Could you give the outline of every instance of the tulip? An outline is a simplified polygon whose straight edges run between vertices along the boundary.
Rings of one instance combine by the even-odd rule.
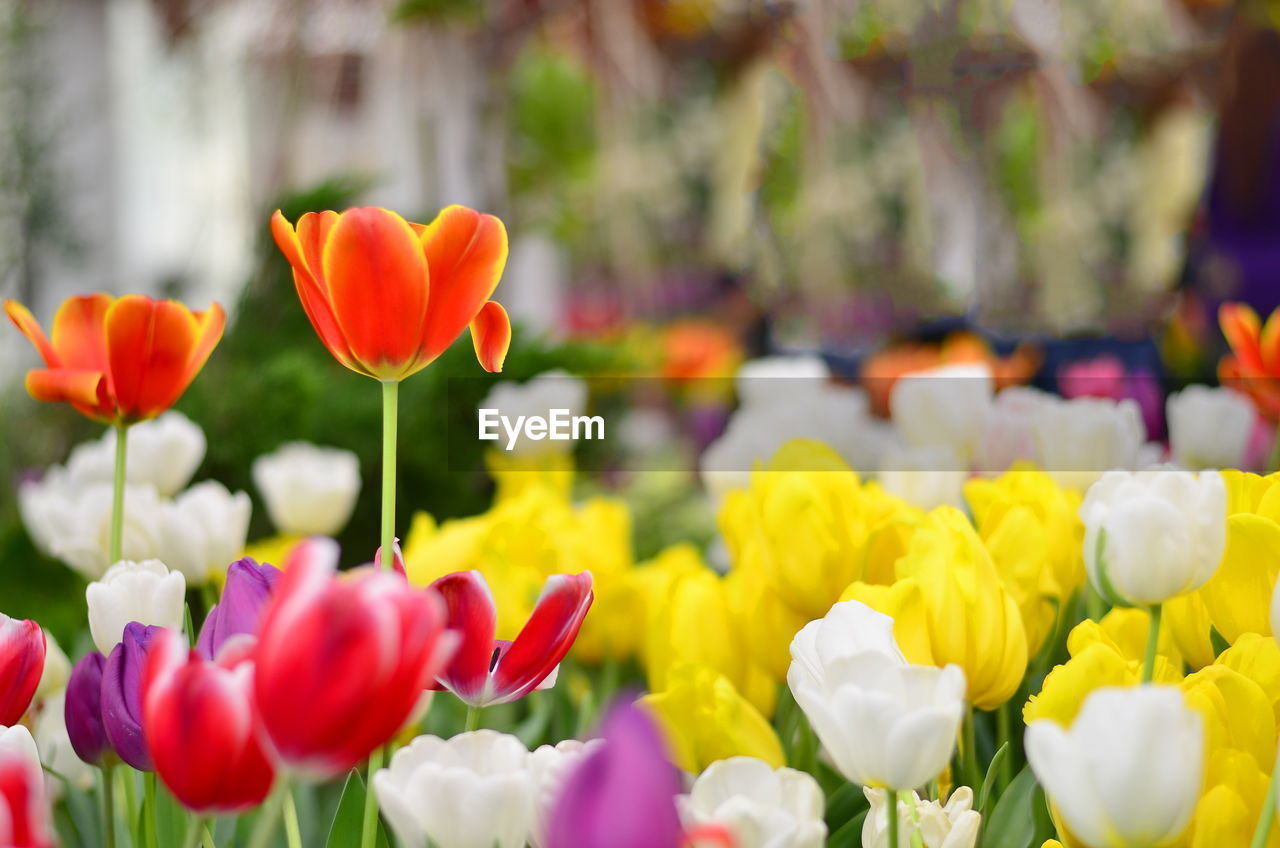
[[[143,680],[146,743],[154,760],[156,772],[169,790],[186,807],[206,815],[239,813],[261,804],[271,790],[275,770],[259,739],[253,689],[253,666],[242,656],[211,664],[189,650],[178,632],[165,630],[156,635]]]
[[[967,786],[960,786],[953,792],[944,805],[936,801],[923,801],[913,792],[898,797],[895,811],[899,821],[900,845],[891,847],[889,840],[889,814],[888,793],[881,789],[864,788],[864,793],[871,806],[863,824],[862,841],[863,848],[905,848],[913,828],[917,828],[924,845],[939,848],[975,848],[981,824],[981,814],[973,809],[973,790]]]
[[[221,647],[236,636],[256,636],[263,611],[281,576],[281,572],[269,563],[260,565],[251,558],[245,558],[232,563],[227,570],[226,581],[219,600],[208,613],[196,642],[196,651],[206,660],[215,660]]]
[[[411,716],[424,690],[435,678],[455,644],[444,632],[444,607],[435,593],[409,587],[402,577],[385,571],[363,570],[353,575],[335,576],[339,549],[334,541],[317,536],[297,546],[285,566],[285,572],[262,615],[254,657],[253,687],[264,730],[281,761],[298,769],[329,776],[347,771],[393,737]]]
[[[914,448],[947,447],[959,461],[967,466],[975,452],[994,392],[994,377],[989,365],[964,363],[944,366],[905,375],[895,382],[890,394],[891,417],[907,445]]]
[[[140,562],[123,561],[112,566],[100,580],[90,583],[86,590],[90,631],[96,646],[104,655],[109,655],[122,638],[127,624],[134,622],[181,631],[185,615],[185,580],[181,572],[171,572],[158,559]]]
[[[1170,395],[1167,401],[1167,413],[1170,447],[1173,460],[1190,470],[1242,468],[1255,424],[1254,408],[1247,397],[1231,389],[1193,385]]]
[[[45,797],[42,774],[38,762],[33,764],[26,753],[0,747],[0,844],[8,848],[52,848],[55,844]],[[34,754],[34,742],[31,742],[31,754]]]
[[[252,464],[253,480],[264,500],[272,522],[279,532],[298,536],[319,535],[333,536],[340,532],[350,519],[361,485],[358,457],[351,451],[322,447],[299,441],[286,443],[272,453],[257,457]]]
[[[371,207],[303,214],[295,229],[278,210],[270,220],[274,239],[292,267],[299,298],[317,334],[333,356],[350,369],[382,381],[400,381],[433,362],[469,324],[478,359],[486,371],[500,371],[510,339],[510,326],[505,310],[490,298],[498,282],[507,256],[507,236],[501,220],[460,206],[449,206],[428,226],[410,223],[389,210]]]
[[[553,809],[543,848],[676,848],[681,844],[682,830],[675,799],[680,790],[679,775],[664,756],[666,744],[650,717],[633,705],[622,703],[611,708],[602,722],[603,744],[583,758],[568,776]]]
[[[1255,310],[1245,303],[1224,303],[1219,310],[1219,324],[1232,352],[1219,362],[1218,375],[1222,383],[1240,389],[1252,398],[1260,414],[1273,422],[1280,416],[1280,360],[1275,343],[1280,327],[1279,310],[1271,312],[1264,326]]]
[[[36,769],[40,769],[40,762],[36,744],[31,733],[25,725],[17,725],[10,727],[0,727],[0,755],[18,755]]]
[[[824,807],[822,791],[816,780],[807,773],[788,768],[773,768],[768,764],[750,757],[734,757],[713,763],[694,782],[688,794],[680,796],[678,803],[685,826],[691,829],[713,824],[721,825],[732,835],[734,848],[820,848],[825,844],[827,828],[823,820]]]
[[[1221,475],[1216,472],[1189,473],[1169,470],[1133,474],[1121,471],[1109,471],[1086,493],[1080,513],[1086,527],[1084,546],[1085,560],[1089,576],[1102,595],[1116,602],[1150,606],[1199,588],[1212,576],[1222,558],[1226,540],[1226,492]]]
[[[1136,469],[1141,463],[1146,433],[1139,406],[1130,399],[1119,401],[1097,398],[1077,398],[1070,400],[1056,400],[1040,405],[1033,413],[1032,430],[1041,467],[1052,475],[1060,485],[1084,491],[1108,469]]]
[[[581,416],[587,411],[588,391],[586,381],[561,369],[555,369],[543,373],[523,383],[505,381],[497,383],[484,398],[478,407],[497,409],[501,414],[514,421],[519,416],[547,415],[550,410],[565,409],[569,416]],[[510,449],[512,453],[529,455],[547,452],[571,451],[573,441],[530,440],[521,435]],[[501,436],[502,448],[507,449],[506,436]]]
[[[740,366],[734,379],[735,388],[742,408],[775,406],[781,402],[786,406],[793,401],[801,402],[817,388],[826,384],[831,378],[830,369],[824,359],[815,355],[779,355],[756,358],[746,361]]]
[[[372,778],[372,788],[391,827],[404,845],[434,845],[440,848],[521,848],[527,841],[534,814],[534,784],[528,768],[529,753],[517,737],[490,730],[466,732],[447,740],[432,736],[421,736],[394,754],[389,767],[379,770]]]
[[[910,448],[891,446],[884,451],[877,480],[886,492],[922,509],[929,510],[942,505],[957,507],[963,506],[963,487],[968,475],[967,468],[948,446],[926,446]]]
[[[149,655],[154,641],[164,628],[131,622],[125,627],[122,639],[108,655],[102,670],[101,715],[106,735],[114,750],[125,763],[141,771],[149,771],[153,768],[143,732],[143,677]]]
[[[200,427],[178,411],[170,410],[153,419],[130,427],[126,447],[126,482],[133,486],[151,486],[163,497],[173,497],[186,486],[204,458],[208,442]],[[84,443],[73,449],[66,463],[67,472],[78,483],[111,483],[113,479],[117,432],[110,428],[100,439]]]
[[[448,690],[474,709],[521,699],[552,676],[572,645],[592,602],[592,579],[589,571],[574,575],[554,575],[548,579],[528,621],[511,643],[495,641],[497,612],[493,597],[483,576],[477,570],[446,575],[430,585],[446,602],[449,628],[461,633],[461,641],[455,654],[438,677],[434,688]]]
[[[215,303],[205,312],[193,312],[175,300],[158,301],[138,294],[116,298],[100,293],[66,299],[55,315],[51,341],[28,310],[14,300],[5,300],[5,313],[36,348],[47,367],[27,372],[26,389],[37,401],[66,402],[91,419],[113,425],[125,425],[155,417],[175,403],[196,376],[221,337],[226,318],[221,306]]]
[[[46,643],[44,633],[34,621],[14,619],[0,613],[0,726],[9,726],[17,724],[29,707],[41,679],[46,655]]]
[[[574,739],[563,740],[555,745],[543,745],[529,753],[528,766],[533,786],[533,817],[528,841],[534,848],[545,848],[549,824],[557,801],[567,779],[586,757],[603,745],[603,740],[597,738],[585,742]]]
[[[1188,707],[1182,694],[1175,689],[1148,685],[1125,689],[1107,688],[1093,692],[1068,730],[1046,719],[1032,722],[1024,735],[1028,762],[1068,830],[1088,848],[1166,845],[1184,832],[1200,792],[1204,753],[1204,728],[1200,716]]]
[[[964,712],[965,675],[958,666],[934,667],[907,664],[892,637],[893,621],[860,602],[848,601],[836,604],[825,618],[807,624],[791,643],[793,661],[788,674],[788,686],[842,775],[857,784],[894,790],[911,790],[931,780],[946,767],[952,755]]]
[[[998,392],[979,431],[972,467],[974,471],[983,474],[998,474],[1008,470],[1020,461],[1041,463],[1033,425],[1041,409],[1054,406],[1060,400],[1057,396],[1025,386],[1011,386]]]
[[[67,687],[64,705],[65,723],[71,746],[80,760],[91,765],[100,765],[111,749],[104,724],[102,702],[104,666],[107,659],[100,653],[95,651],[87,654],[75,664]]]
[[[162,506],[161,516],[160,559],[185,577],[189,587],[208,583],[243,551],[248,533],[251,508],[249,496],[244,492],[232,493],[218,482],[210,480],[197,484]]]

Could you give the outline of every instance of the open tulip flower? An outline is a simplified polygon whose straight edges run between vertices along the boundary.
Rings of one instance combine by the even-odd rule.
[[[447,689],[473,708],[510,702],[523,697],[548,680],[572,645],[593,600],[591,572],[552,575],[546,583],[529,620],[512,643],[495,639],[497,612],[493,597],[483,576],[477,571],[451,573],[430,584],[444,598],[448,611],[449,627],[461,633],[462,641],[452,659],[438,678],[434,688]]]
[[[38,687],[44,666],[46,653],[46,637],[37,623],[27,620],[16,620],[0,613],[0,726],[11,726],[17,723],[27,710]]]
[[[469,325],[478,359],[487,372],[500,371],[511,338],[510,323],[504,308],[490,298],[503,271],[508,251],[506,231],[500,219],[461,206],[449,206],[429,226],[408,222],[391,210],[374,207],[303,214],[294,228],[278,210],[271,219],[272,236],[292,267],[299,298],[317,334],[334,357],[347,368],[382,381],[400,381],[432,363]]]
[[[62,303],[53,320],[51,337],[46,335],[29,310],[14,300],[5,300],[5,312],[40,353],[46,367],[28,372],[25,387],[35,400],[68,403],[87,417],[107,424],[120,425],[153,418],[174,404],[194,379],[221,338],[226,314],[216,302],[208,310],[195,312],[173,300],[155,300],[142,295],[127,295],[117,299],[103,293],[71,297]]]
[[[1274,311],[1263,324],[1254,308],[1244,303],[1225,303],[1219,309],[1219,324],[1233,352],[1220,361],[1218,370],[1221,381],[1243,391],[1253,399],[1260,414],[1273,421],[1280,417],[1280,310]]]
[[[159,631],[145,669],[144,698],[146,740],[159,776],[180,803],[200,813],[233,813],[251,808],[263,802],[272,786],[276,770],[259,740],[253,688],[253,667],[246,653],[229,652],[217,662],[204,661],[195,650],[189,651],[183,636],[171,630]]]

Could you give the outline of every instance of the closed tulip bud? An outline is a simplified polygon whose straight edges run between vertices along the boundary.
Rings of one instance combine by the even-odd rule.
[[[358,457],[350,451],[313,445],[307,442],[288,442],[272,453],[255,458],[252,467],[253,479],[266,504],[268,515],[279,532],[298,536],[319,535],[333,536],[340,532],[350,519],[361,485]]]
[[[126,481],[131,485],[153,487],[161,497],[172,497],[188,484],[204,457],[208,442],[201,428],[180,412],[170,410],[156,418],[130,427],[127,439]],[[106,431],[102,438],[82,444],[73,449],[66,463],[66,470],[76,482],[110,484],[113,479],[117,433],[114,428]]]
[[[732,835],[734,848],[820,848],[825,844],[827,829],[823,819],[823,793],[816,780],[807,773],[784,767],[775,769],[763,761],[748,757],[735,757],[714,762],[695,780],[689,793],[678,798],[679,806],[686,828],[692,829],[719,824]]]
[[[1084,491],[1108,469],[1133,469],[1141,466],[1146,433],[1140,408],[1132,399],[1118,401],[1103,398],[1081,397],[1068,400],[1058,399],[1038,406],[1033,413],[1032,429],[1040,464],[1059,484]]]
[[[1141,605],[1157,604],[1200,588],[1214,573],[1223,557],[1226,540],[1226,490],[1220,473],[1211,471],[1195,474],[1170,470],[1137,473],[1109,471],[1086,493],[1080,513],[1086,527],[1084,550],[1089,577],[1101,594],[1114,602]]]
[[[1130,688],[1103,688],[1091,693],[1068,730],[1051,720],[1035,720],[1026,728],[1025,745],[1029,763],[1067,829],[1088,848],[1168,845],[1186,829],[1201,789],[1204,753],[1204,731],[1201,716],[1188,706],[1182,693],[1175,688],[1147,685]]]
[[[948,447],[956,458],[967,466],[973,455],[994,394],[994,380],[990,367],[984,364],[954,364],[908,374],[894,382],[890,397],[891,416],[907,445],[914,448]]]
[[[37,746],[31,733],[26,726],[18,725],[11,727],[0,727],[0,756],[15,755],[22,758],[37,770],[41,768]]]
[[[1253,405],[1247,397],[1231,389],[1193,385],[1169,396],[1166,407],[1171,455],[1174,461],[1191,470],[1237,468],[1243,466],[1256,419]]]
[[[214,660],[224,643],[236,636],[256,636],[263,612],[281,576],[280,570],[269,564],[260,565],[251,558],[244,558],[233,563],[228,567],[226,579],[219,601],[208,613],[197,640],[196,649],[205,660]]]
[[[965,675],[955,664],[940,668],[907,664],[893,639],[893,620],[856,601],[838,602],[825,618],[809,623],[796,636],[791,645],[793,661],[787,677],[790,689],[840,772],[851,781],[866,786],[900,790],[915,789],[938,775],[950,761],[964,712]]]
[[[224,570],[245,548],[252,505],[246,492],[232,493],[220,483],[210,480],[197,484],[162,506],[161,515],[160,559],[175,571],[181,572],[189,586],[202,585]]]
[[[96,647],[107,656],[122,639],[126,625],[131,622],[168,628],[181,631],[184,619],[186,582],[181,572],[172,572],[158,559],[140,562],[123,561],[110,567],[100,580],[90,583],[86,590],[90,631]]]
[[[440,672],[456,641],[444,632],[445,607],[436,593],[412,588],[397,574],[368,570],[341,576],[335,574],[339,549],[334,541],[316,536],[295,547],[263,615],[254,652],[254,692],[264,730],[281,761],[317,775],[337,775],[351,768],[393,737],[414,712],[424,691]]]
[[[33,764],[27,751],[12,750],[0,744],[0,844],[9,848],[52,848],[55,844],[45,795],[43,778],[38,760]],[[34,745],[28,733],[26,739],[30,744],[30,754],[34,756]]]
[[[102,670],[102,721],[108,739],[121,760],[138,770],[150,771],[153,766],[143,733],[143,707],[142,688],[144,671],[154,640],[165,628],[130,622],[125,628],[121,642],[115,646],[107,658]]]
[[[421,736],[394,754],[389,768],[380,769],[372,778],[373,790],[391,827],[405,845],[434,845],[440,848],[520,848],[526,844],[534,814],[534,783],[528,768],[529,752],[517,737],[490,730],[467,732],[446,740],[433,736]]]
[[[242,812],[260,804],[271,790],[275,771],[261,744],[253,692],[253,665],[240,656],[213,663],[204,660],[194,651],[188,651],[185,640],[177,632],[165,630],[157,634],[143,678],[146,740],[160,778],[181,804],[201,814],[229,814]]]
[[[961,785],[953,792],[944,805],[936,801],[922,801],[913,791],[909,800],[899,798],[896,804],[896,813],[899,819],[899,846],[890,846],[888,830],[890,813],[885,790],[864,788],[864,793],[871,805],[863,824],[862,837],[862,848],[909,848],[912,832],[918,830],[924,845],[935,848],[975,848],[981,825],[981,814],[972,809],[974,798],[972,788]]]
[[[17,724],[29,707],[41,679],[46,653],[45,635],[36,622],[26,620],[16,620],[0,613],[0,726],[9,726]]]
[[[81,760],[92,765],[99,765],[111,749],[104,725],[102,711],[103,670],[107,658],[95,651],[84,656],[74,666],[68,684],[64,703],[65,723],[72,748]]]

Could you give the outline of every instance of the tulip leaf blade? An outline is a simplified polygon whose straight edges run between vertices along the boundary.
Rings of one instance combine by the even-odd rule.
[[[828,848],[859,848],[862,844],[862,833],[865,819],[868,814],[868,809],[863,811],[851,819],[833,833],[826,844]]]
[[[1035,837],[1036,828],[1032,811],[1038,784],[1029,767],[1024,767],[1001,795],[985,825],[982,848],[1029,848]]]
[[[1006,740],[992,757],[977,797],[976,808],[985,815],[987,802],[990,797],[991,790],[1002,763],[1009,753],[1009,744]]]
[[[363,816],[366,788],[363,779],[358,770],[353,769],[349,774],[343,788],[326,843],[326,848],[347,848],[361,843]],[[378,848],[388,848],[389,842],[385,831],[379,821],[376,843]]]

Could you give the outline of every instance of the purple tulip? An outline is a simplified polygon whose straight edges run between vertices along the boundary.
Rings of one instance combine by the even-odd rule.
[[[675,848],[682,843],[683,833],[674,797],[681,791],[679,774],[666,755],[667,745],[651,718],[632,703],[622,702],[611,708],[602,725],[603,745],[585,757],[567,778],[553,808],[546,844],[547,848]]]
[[[110,653],[103,669],[101,701],[103,722],[107,737],[121,760],[138,770],[149,771],[153,769],[142,726],[142,685],[145,666],[153,639],[164,628],[131,622],[125,628],[122,640]]]
[[[256,635],[261,614],[283,572],[269,564],[259,565],[254,559],[246,557],[230,565],[220,600],[210,611],[202,627],[197,641],[196,650],[206,660],[213,661],[224,644],[233,637],[239,635]]]
[[[100,765],[104,755],[111,750],[104,726],[102,712],[102,688],[103,670],[106,659],[101,653],[94,651],[81,658],[75,665],[70,675],[65,693],[64,716],[68,735],[73,749],[80,759],[92,765]]]

